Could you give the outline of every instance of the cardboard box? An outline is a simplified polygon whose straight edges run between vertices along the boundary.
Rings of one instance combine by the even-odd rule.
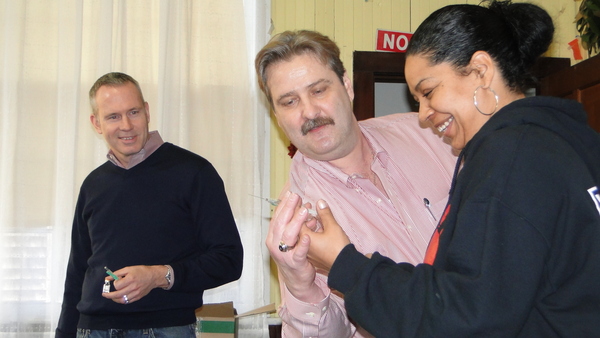
[[[205,304],[200,308],[196,310],[197,324],[196,337],[201,338],[237,338],[237,318],[264,313],[268,313],[275,312],[275,307],[274,303],[237,315],[232,302],[224,302],[226,303]]]

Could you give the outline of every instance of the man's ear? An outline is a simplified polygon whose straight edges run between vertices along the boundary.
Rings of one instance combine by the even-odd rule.
[[[144,102],[144,106],[146,113],[147,123],[151,122],[150,121],[149,105],[148,102]]]
[[[495,75],[497,70],[496,65],[491,56],[487,52],[483,51],[478,51],[473,54],[470,62],[470,66],[473,71],[481,81],[481,86],[485,88],[489,88]]]
[[[347,72],[345,72],[342,79],[343,81],[343,83],[348,95],[349,95],[351,101],[353,101],[354,97],[354,91],[352,83],[349,78],[347,74]]]
[[[100,123],[96,115],[92,113],[90,116],[90,120],[94,128],[98,134],[102,134],[102,132],[101,128]]]
[[[279,116],[275,110],[274,106],[272,103],[269,110],[270,115],[271,114],[272,114],[274,119],[278,126],[279,127],[281,128],[281,124],[279,119],[278,116]]]

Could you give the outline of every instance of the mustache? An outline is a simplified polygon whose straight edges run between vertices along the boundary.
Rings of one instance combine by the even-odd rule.
[[[302,125],[301,130],[303,136],[304,136],[313,129],[325,125],[335,125],[335,123],[333,119],[324,117],[316,117],[318,118],[308,120]]]

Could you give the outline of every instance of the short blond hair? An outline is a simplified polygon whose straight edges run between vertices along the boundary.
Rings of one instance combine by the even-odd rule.
[[[98,111],[98,107],[96,101],[96,95],[98,90],[103,86],[118,86],[130,83],[134,84],[138,91],[142,102],[145,102],[141,89],[138,82],[132,77],[124,73],[116,72],[112,72],[104,75],[97,79],[91,88],[89,92],[89,99],[93,114],[97,116]]]

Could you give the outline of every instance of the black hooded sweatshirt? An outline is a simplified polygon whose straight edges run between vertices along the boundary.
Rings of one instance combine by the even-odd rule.
[[[352,319],[377,337],[600,337],[600,151],[600,135],[587,125],[585,112],[580,104],[574,101],[545,97],[520,99],[504,107],[489,120],[465,147],[460,155],[446,210],[433,236],[428,250],[429,264],[396,263],[376,253],[369,259],[357,252],[351,244],[344,248],[332,266],[328,281],[331,287],[344,293],[347,312]]]

